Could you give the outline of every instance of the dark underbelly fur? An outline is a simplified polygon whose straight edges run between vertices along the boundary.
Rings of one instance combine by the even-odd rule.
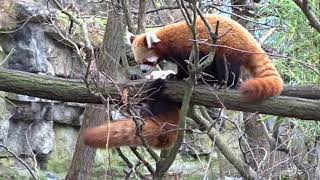
[[[240,75],[240,64],[231,64],[222,60],[214,60],[212,64],[206,68],[202,74],[202,76],[205,82],[211,85],[216,84],[223,86],[226,86],[230,88],[236,88]]]
[[[213,62],[204,70],[199,78],[198,82],[201,83],[212,85],[218,85],[222,87],[237,88],[237,84],[239,80],[240,74],[240,64],[235,63],[231,64],[227,62],[226,63],[223,59],[219,59],[215,58]],[[177,73],[174,77],[174,79],[179,80],[183,79],[188,77],[189,75],[187,71],[187,64],[183,61],[179,61],[175,60],[174,61],[172,57],[170,61],[177,64],[177,69],[178,69]],[[200,56],[200,60],[202,57],[204,56]]]

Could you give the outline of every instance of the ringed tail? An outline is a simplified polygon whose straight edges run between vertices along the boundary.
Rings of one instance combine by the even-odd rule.
[[[245,100],[250,101],[260,101],[272,96],[280,95],[283,89],[283,81],[280,75],[271,61],[264,53],[258,54],[252,54],[248,61],[245,62],[244,66],[250,73],[252,77],[243,83],[242,83],[240,87],[240,91]]]
[[[138,136],[136,126],[132,119],[122,120],[114,121],[108,124],[86,129],[84,133],[84,143],[89,146],[95,148],[114,148],[122,146],[129,146],[133,147],[142,146],[143,144],[141,137]],[[152,117],[145,118],[145,123],[143,131],[145,138],[150,146],[159,149],[163,149],[171,147],[176,141],[177,137],[177,125],[168,123],[161,123]]]
[[[135,131],[135,126],[133,121],[129,120],[123,120],[121,121],[117,121],[107,124],[96,127],[91,128],[87,128],[84,133],[84,143],[89,146],[95,148],[111,148],[118,147],[126,145],[130,146],[139,143],[135,137],[134,139]]]

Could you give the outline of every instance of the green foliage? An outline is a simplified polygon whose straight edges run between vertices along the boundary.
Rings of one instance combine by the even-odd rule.
[[[275,25],[279,25],[278,29],[268,42],[268,44],[282,54],[291,58],[289,59],[280,57],[275,63],[287,84],[320,84],[320,37],[320,33],[310,26],[309,22],[303,13],[293,1],[289,0],[271,0],[269,7],[264,9],[265,13],[272,14],[272,20]],[[316,0],[311,0],[310,3],[313,12],[320,16],[318,6],[316,6]]]
[[[69,168],[70,164],[72,160],[72,156],[74,151],[73,148],[74,148],[76,144],[76,140],[78,136],[78,129],[76,128],[62,126],[64,125],[55,124],[54,128],[55,130],[56,143],[56,147],[52,154],[51,154],[50,158],[48,162],[48,170],[59,174],[66,174],[66,173]]]
[[[276,56],[272,57],[277,68],[280,72],[284,80],[287,85],[306,84],[316,84],[320,85],[320,33],[318,32],[312,27],[300,8],[291,0],[272,0],[268,2],[268,6],[265,6],[260,13],[263,17],[263,23],[271,24],[277,30],[267,39],[266,44],[276,50],[271,54],[279,54],[282,56]],[[320,127],[319,123],[311,121],[302,121],[298,120],[296,121],[292,121],[297,129],[303,133],[306,142],[312,142],[316,137],[320,135]],[[309,4],[313,13],[315,13],[317,17],[320,17],[320,7],[317,0],[309,0]],[[280,126],[285,120],[279,117],[276,122],[275,127]],[[270,117],[267,115],[260,119],[262,121],[267,121]]]
[[[53,154],[50,158],[49,162],[48,163],[48,169],[56,173],[66,173],[66,170],[68,170],[72,159],[70,158],[73,158],[69,156],[67,152],[62,149]]]
[[[7,171],[4,173],[0,174],[0,180],[10,180],[25,179],[32,179],[27,177],[29,176],[23,176],[22,174],[15,170],[10,168],[6,169]]]
[[[301,128],[303,130],[303,134],[306,139],[306,141],[313,141],[315,137],[320,136],[320,126],[319,122],[313,121],[307,122],[307,123],[303,121],[294,121],[294,123],[296,126],[296,128]]]

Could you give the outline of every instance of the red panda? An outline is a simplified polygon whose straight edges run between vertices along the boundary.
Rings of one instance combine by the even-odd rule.
[[[144,111],[144,123],[143,134],[149,145],[154,148],[159,149],[165,149],[169,148],[174,145],[177,139],[177,129],[179,125],[180,117],[180,104],[175,102],[172,100],[165,97],[162,97],[161,93],[163,86],[163,81],[158,80],[150,86],[154,89],[157,88],[157,92],[152,91],[153,94],[148,97],[148,99],[145,103],[149,106]],[[112,148],[124,146],[129,146],[133,147],[142,146],[143,144],[141,137],[139,137],[137,133],[137,129],[133,119],[129,118],[128,119],[118,120],[111,122],[107,124],[96,127],[91,128],[87,128],[84,133],[84,143],[89,146],[95,148]]]
[[[240,85],[240,91],[245,100],[256,101],[262,100],[271,96],[275,96],[280,94],[283,88],[283,82],[281,77],[273,64],[259,44],[249,32],[245,28],[235,21],[225,17],[214,15],[207,15],[206,18],[213,29],[216,27],[217,21],[219,21],[218,34],[219,37],[216,44],[216,49],[214,62],[203,71],[220,81],[226,78],[225,74],[224,59],[226,59],[229,66],[229,79],[232,74],[236,84],[240,71],[240,66],[245,68],[249,73],[253,77]],[[189,57],[192,47],[192,35],[185,21],[164,26],[154,33],[146,33],[138,35],[133,35],[129,38],[131,43],[134,57],[137,63],[141,65],[142,72],[149,71],[162,60],[165,59],[177,64],[178,72],[174,77],[179,80],[188,77],[187,64],[185,61]],[[196,25],[199,40],[209,40],[208,30],[203,21],[198,16]],[[204,43],[200,43],[200,58],[204,58],[208,55],[210,48],[208,44]],[[228,78],[228,84],[232,84]]]
[[[255,101],[262,100],[268,97],[278,95],[282,92],[283,84],[282,79],[272,63],[253,36],[243,27],[235,21],[224,17],[214,15],[205,16],[213,28],[219,20],[219,33],[220,37],[217,42],[216,52],[214,62],[207,68],[203,71],[214,77],[211,79],[220,81],[225,80],[226,76],[225,63],[224,58],[226,58],[229,72],[227,76],[234,78],[228,79],[227,85],[236,85],[240,72],[240,66],[242,66],[250,72],[252,78],[242,84],[240,88],[241,93],[246,99]],[[192,49],[191,33],[185,21],[165,26],[155,33],[146,33],[130,37],[132,49],[135,59],[141,66],[142,71],[147,71],[164,59],[174,62],[178,65],[178,71],[174,78],[179,80],[188,77],[187,66],[186,62]],[[156,93],[158,97],[154,96],[155,101],[148,103],[151,114],[144,116],[145,125],[143,131],[146,139],[150,146],[159,149],[165,149],[170,147],[177,141],[177,128],[179,124],[180,116],[180,105],[167,98]],[[123,146],[130,146],[135,147],[143,145],[141,139],[137,134],[136,126],[132,119],[125,119],[112,122],[108,124],[97,127],[86,129],[84,133],[84,140],[86,145],[96,148],[111,148]],[[197,30],[199,35],[198,39],[209,39],[206,27],[199,17],[197,20]],[[209,52],[209,46],[206,44],[200,44],[200,58],[204,58]]]

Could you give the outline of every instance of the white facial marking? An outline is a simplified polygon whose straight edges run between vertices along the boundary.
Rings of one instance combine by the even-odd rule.
[[[132,45],[131,40],[130,40],[133,35],[134,37],[134,34],[130,32],[128,32],[126,36],[127,43],[130,45]]]
[[[151,48],[157,43],[161,41],[157,36],[155,33],[147,33],[146,35],[147,47],[150,49]]]
[[[158,57],[156,56],[149,56],[151,57],[147,57],[146,60],[147,61],[152,63],[156,63],[158,61]]]
[[[144,64],[140,65],[140,67],[141,71],[146,73],[151,71],[153,68],[152,66]]]

